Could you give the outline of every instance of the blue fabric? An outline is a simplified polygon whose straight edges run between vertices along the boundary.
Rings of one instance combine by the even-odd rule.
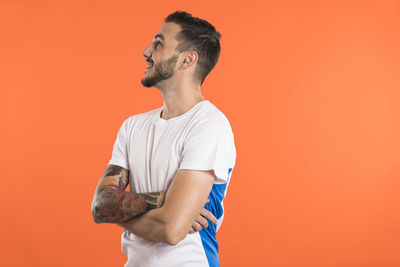
[[[218,242],[216,238],[217,225],[214,224],[208,220],[208,227],[200,231],[200,234],[203,246],[204,247],[208,262],[210,267],[219,267],[220,265],[218,254]],[[211,212],[218,219],[222,218],[223,212],[222,202],[224,198],[225,192],[227,188],[227,183],[224,184],[214,184],[210,193],[209,198],[210,202],[206,203],[205,208]],[[229,179],[232,169],[231,167],[228,171],[228,179]]]

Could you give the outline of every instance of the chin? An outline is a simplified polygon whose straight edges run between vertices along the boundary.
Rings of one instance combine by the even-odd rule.
[[[141,84],[145,87],[153,87],[155,84],[151,82],[150,82],[144,78],[141,80]]]

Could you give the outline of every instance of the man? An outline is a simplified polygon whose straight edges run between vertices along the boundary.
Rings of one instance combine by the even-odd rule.
[[[236,156],[234,137],[229,122],[223,113],[201,95],[200,87],[206,77],[218,61],[220,50],[220,34],[207,21],[196,18],[185,12],[176,11],[165,18],[165,23],[154,37],[153,42],[142,51],[148,65],[141,83],[147,87],[155,87],[161,91],[164,106],[148,112],[132,116],[125,120],[118,132],[109,165],[98,183],[92,205],[92,214],[96,222],[115,223],[125,228],[122,237],[122,251],[129,257],[125,267],[143,266],[219,266],[216,232],[222,222],[223,216],[223,207],[222,202],[235,164]],[[124,191],[129,182],[130,192]]]

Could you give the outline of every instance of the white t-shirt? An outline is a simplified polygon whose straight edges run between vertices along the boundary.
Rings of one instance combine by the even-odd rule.
[[[223,215],[223,202],[236,159],[236,152],[233,133],[230,124],[225,115],[206,99],[198,103],[185,113],[173,118],[166,120],[160,117],[162,111],[161,107],[145,113],[134,115],[125,120],[118,132],[109,164],[117,165],[130,170],[129,179],[130,191],[138,193],[166,191],[178,169],[207,170],[213,170],[217,178],[209,196],[210,202],[206,204],[205,208],[211,211],[218,220],[217,226],[209,222],[209,227],[193,234],[189,234],[175,246],[171,246],[165,243],[147,240],[125,230],[122,235],[122,251],[129,257],[125,267],[155,267],[160,266],[164,267],[175,266],[185,267],[208,266],[219,266],[218,253],[218,244],[216,238],[216,232],[222,223]]]

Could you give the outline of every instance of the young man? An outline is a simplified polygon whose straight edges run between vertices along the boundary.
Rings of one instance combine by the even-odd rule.
[[[201,95],[200,87],[206,77],[218,61],[220,50],[220,35],[211,24],[204,20],[192,17],[189,13],[177,11],[171,14],[165,19],[165,23],[154,37],[153,42],[142,51],[148,65],[141,83],[147,87],[156,87],[162,94],[163,106],[148,112],[132,116],[126,119],[119,130],[108,167],[98,183],[92,205],[92,214],[96,222],[115,223],[125,228],[122,237],[122,251],[129,257],[125,267],[166,266],[219,266],[216,232],[223,220],[223,207],[222,203],[236,161],[236,151],[231,127],[225,115]],[[130,192],[124,191],[129,182]]]

